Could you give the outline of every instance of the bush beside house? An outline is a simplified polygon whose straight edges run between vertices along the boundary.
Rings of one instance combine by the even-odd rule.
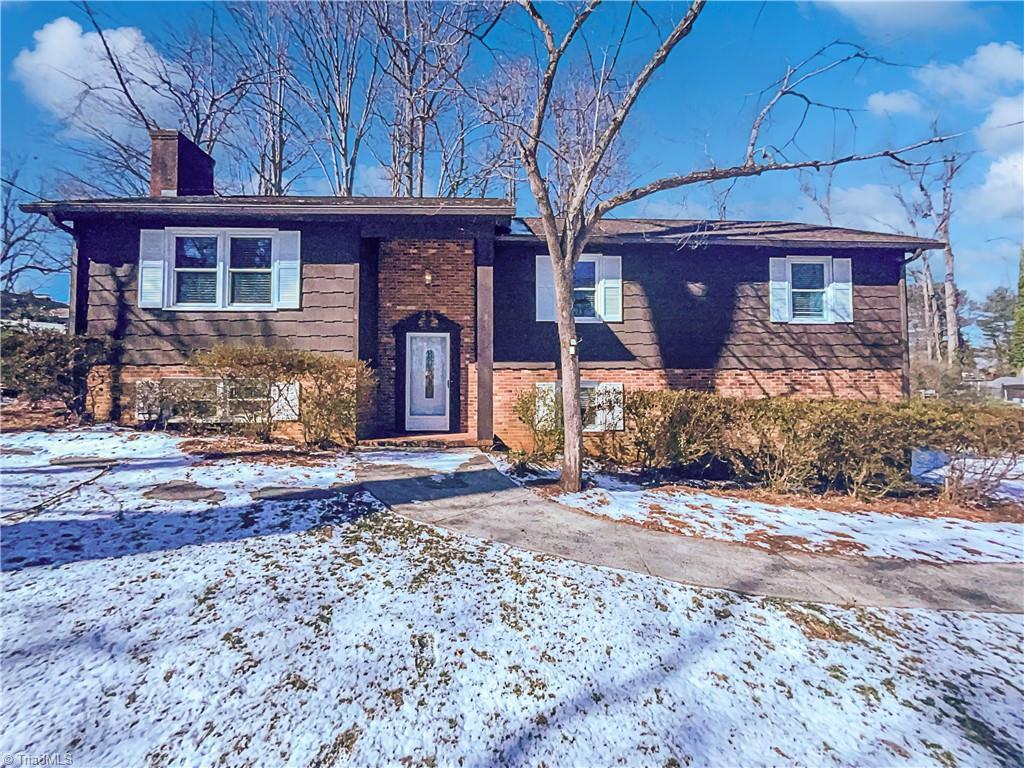
[[[240,431],[262,441],[268,441],[281,431],[282,423],[296,424],[299,431],[290,435],[308,444],[320,447],[351,444],[355,440],[372,394],[374,377],[364,362],[304,351],[253,346],[222,345],[192,354],[189,363],[191,375],[136,382],[135,413],[141,420],[161,425],[176,424],[191,430],[216,428]]]
[[[4,326],[0,331],[0,359],[2,363],[2,382],[4,392],[19,396],[33,405],[56,401],[63,404],[67,417],[82,417],[87,411],[86,379],[90,368],[106,361],[109,354],[109,345],[106,339],[85,335],[73,335],[28,327]]]
[[[864,402],[778,398],[738,400],[698,391],[626,391],[622,396],[623,430],[588,433],[585,442],[589,453],[600,461],[634,466],[646,471],[669,471],[693,478],[727,478],[779,492],[837,492],[868,498],[904,494],[919,488],[911,474],[913,449],[932,449],[953,456],[944,494],[959,501],[982,497],[1002,480],[1021,472],[1020,463],[1024,458],[1024,413],[1019,408],[920,399],[898,402]],[[538,402],[552,396],[546,392],[530,389],[520,395],[516,412],[536,437],[534,450],[519,457],[520,461],[550,459],[561,440],[559,403]],[[610,407],[592,403],[588,407]]]
[[[352,444],[372,408],[374,377],[365,363],[323,354],[258,346],[225,345],[194,353],[173,376],[116,383],[118,392],[127,396],[121,419],[162,428],[170,425],[189,431],[238,431],[264,441],[278,435],[320,447]],[[26,328],[4,327],[0,333],[4,393],[15,395],[34,407],[55,402],[63,404],[67,417],[89,418],[98,411],[100,419],[110,410],[90,401],[89,391],[112,397],[118,367],[110,365],[111,349],[107,340],[85,335],[70,335]],[[89,377],[108,379],[106,387],[88,386]]]

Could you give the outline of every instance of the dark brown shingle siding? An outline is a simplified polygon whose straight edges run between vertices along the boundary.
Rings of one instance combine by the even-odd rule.
[[[696,252],[682,252],[672,246],[650,245],[602,247],[601,252],[623,255],[623,323],[577,324],[581,360],[631,367],[697,369],[900,369],[902,354],[898,251],[865,250],[841,253],[853,259],[854,295],[854,323],[810,325],[770,323],[768,300],[768,259],[794,250],[706,248]],[[495,363],[551,363],[557,359],[557,333],[553,323],[535,323],[534,270],[535,247],[499,242],[495,268]]]
[[[120,341],[122,363],[128,365],[180,365],[192,351],[211,347],[217,343],[262,344],[336,354],[350,358],[355,356],[356,277],[358,268],[359,244],[357,229],[336,225],[304,225],[287,228],[301,229],[303,290],[302,309],[271,312],[183,312],[138,309],[136,280],[139,234],[138,225],[111,222],[82,228],[82,249],[90,257],[88,331]]]

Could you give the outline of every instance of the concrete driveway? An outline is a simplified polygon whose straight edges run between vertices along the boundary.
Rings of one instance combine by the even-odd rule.
[[[453,473],[439,474],[432,469],[401,464],[359,463],[356,480],[394,511],[409,518],[518,547],[591,564],[643,573],[690,585],[725,589],[749,594],[848,605],[1024,613],[1024,566],[1007,564],[933,564],[890,559],[875,559],[798,553],[778,554],[738,544],[664,533],[586,515],[546,499],[503,476],[479,451],[463,451],[467,459]]]

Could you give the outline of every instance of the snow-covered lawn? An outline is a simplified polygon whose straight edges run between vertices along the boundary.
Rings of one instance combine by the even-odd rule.
[[[1024,762],[1023,617],[1012,615],[839,608],[750,598],[539,556],[399,519],[350,483],[355,462],[343,455],[314,467],[229,458],[201,462],[172,437],[97,429],[70,433],[3,435],[3,629],[0,754],[68,754],[77,766],[196,765],[641,765],[1009,765]],[[163,501],[142,494],[156,484],[188,480],[226,495],[217,501]],[[102,471],[49,465],[51,457],[100,456],[120,461],[93,482],[72,488]],[[265,486],[304,489],[293,497],[253,498]],[[451,466],[418,453],[416,460],[443,474]],[[393,463],[403,457],[391,452],[365,460]]]
[[[683,486],[646,484],[633,477],[600,473],[588,474],[592,486],[581,492],[552,496],[558,502],[594,515],[679,534],[742,543],[761,548],[938,562],[1024,562],[1024,524],[1008,522],[992,523],[949,517],[924,517],[858,510],[839,512],[780,504],[711,493]],[[497,456],[493,460],[500,470],[514,478],[509,465]],[[536,478],[554,476],[539,469]]]

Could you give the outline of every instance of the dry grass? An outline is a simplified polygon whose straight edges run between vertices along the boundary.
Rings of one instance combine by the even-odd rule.
[[[32,405],[21,399],[9,400],[5,398],[0,407],[0,433],[10,433],[28,431],[51,431],[65,428],[74,422],[68,420],[64,405],[59,401],[46,401]]]
[[[1001,522],[1024,523],[1024,505],[1005,502],[983,507],[954,503],[929,494],[901,499],[883,499],[863,501],[850,496],[837,494],[820,495],[779,493],[757,488],[733,489],[722,489],[696,488],[675,484],[670,484],[651,488],[652,493],[690,493],[697,491],[721,498],[760,502],[775,505],[785,505],[803,509],[845,513],[871,512],[915,517],[936,518],[950,517],[978,522]]]
[[[325,466],[337,460],[337,454],[333,452],[307,450],[300,446],[284,445],[270,445],[242,436],[220,436],[208,438],[196,438],[185,440],[179,446],[183,452],[202,457],[202,463],[212,462],[228,458],[243,458],[248,461],[269,465],[286,466]]]

